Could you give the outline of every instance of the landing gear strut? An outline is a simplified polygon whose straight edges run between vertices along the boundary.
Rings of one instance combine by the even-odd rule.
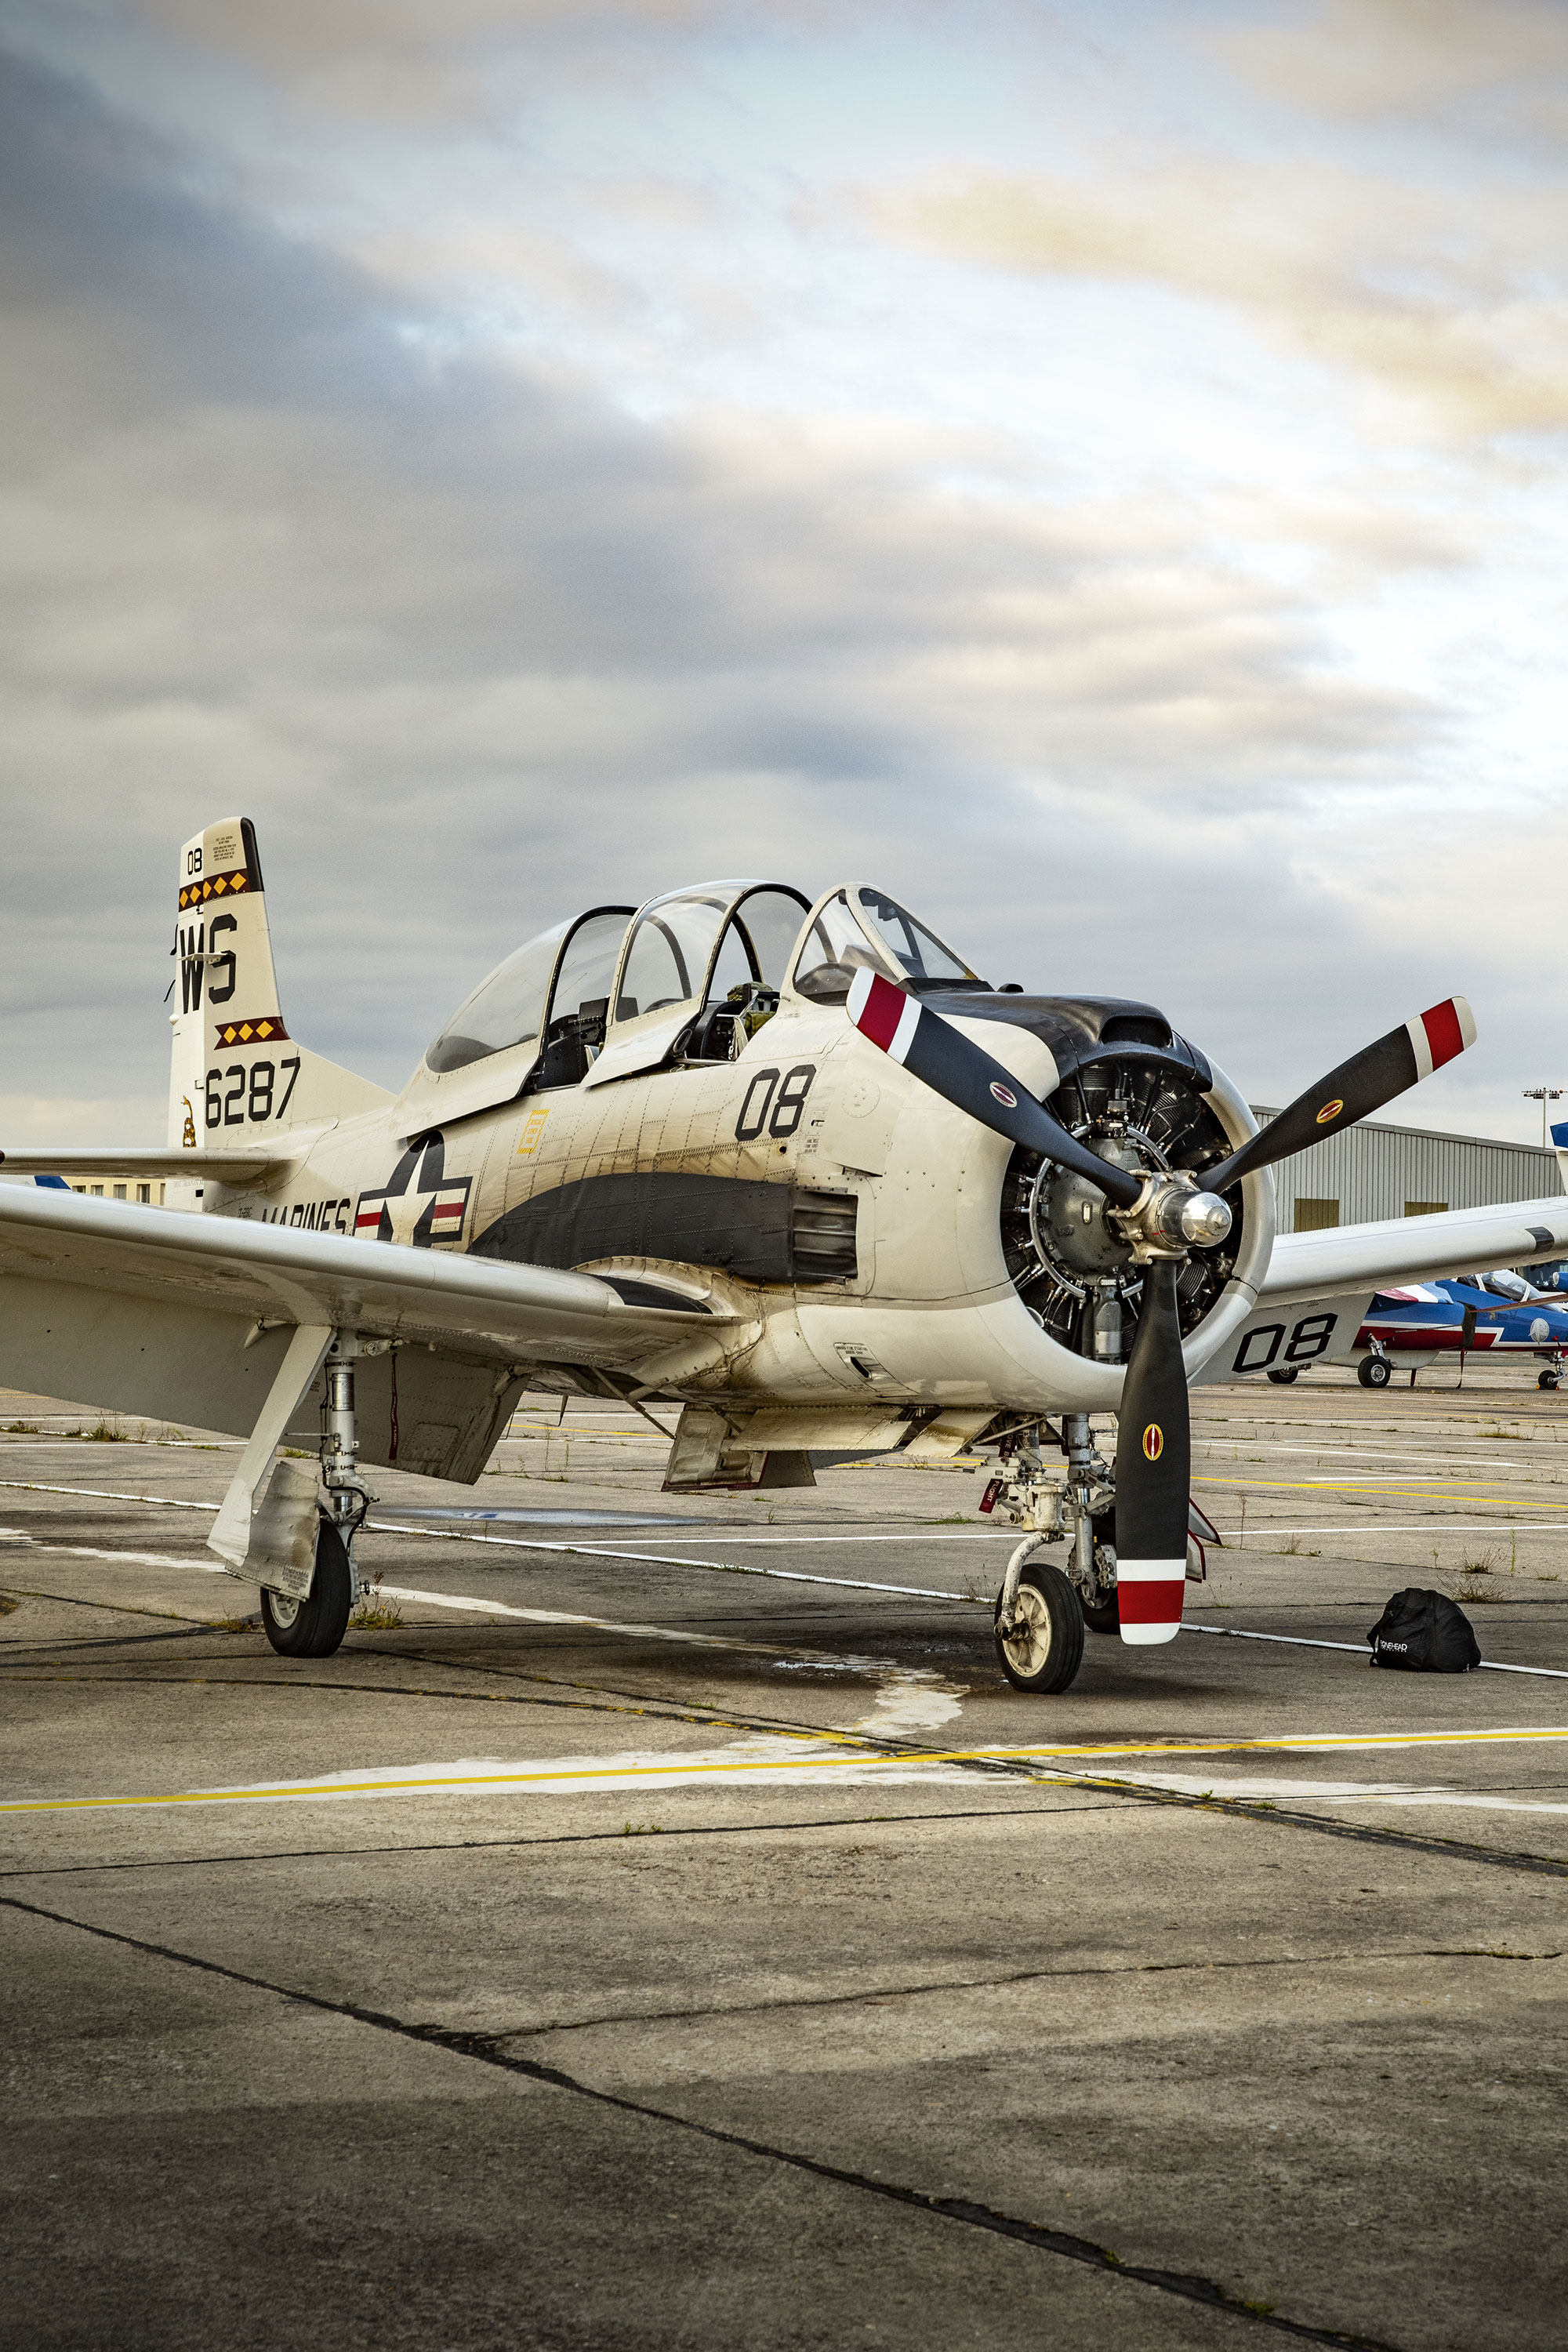
[[[308,1598],[300,1599],[263,1587],[260,1605],[264,1630],[274,1651],[290,1657],[324,1657],[334,1653],[342,1641],[355,1597],[356,1580],[351,1557],[352,1540],[366,1515],[372,1499],[358,1473],[355,1399],[355,1362],[361,1349],[353,1333],[335,1333],[325,1360],[327,1395],[323,1406],[314,1569]]]

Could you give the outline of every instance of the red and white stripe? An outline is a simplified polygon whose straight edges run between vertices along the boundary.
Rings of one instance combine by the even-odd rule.
[[[1446,1001],[1407,1022],[1405,1025],[1413,1046],[1419,1078],[1425,1079],[1473,1045],[1477,1034],[1476,1024],[1468,1001],[1459,996]]]
[[[1159,1644],[1173,1639],[1181,1625],[1186,1577],[1185,1554],[1179,1559],[1133,1560],[1120,1556],[1117,1564],[1118,1612],[1121,1642],[1132,1646]]]
[[[862,1034],[901,1066],[906,1059],[921,1016],[919,1002],[870,969],[863,967],[855,976],[847,1003],[849,1019]]]

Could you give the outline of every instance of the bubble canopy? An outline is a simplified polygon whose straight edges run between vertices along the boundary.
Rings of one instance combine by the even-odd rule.
[[[789,886],[757,881],[724,880],[689,886],[636,908],[601,907],[550,928],[518,949],[489,973],[463,1003],[427,1050],[423,1066],[432,1077],[447,1076],[499,1055],[531,1046],[536,1057],[574,1017],[609,1048],[604,1076],[668,1031],[683,1034],[692,1017],[755,984],[777,990],[783,981],[810,904]],[[986,987],[934,934],[881,890],[850,885],[821,905],[795,959],[795,989],[819,1001],[842,1001],[856,969],[869,963],[910,987]]]

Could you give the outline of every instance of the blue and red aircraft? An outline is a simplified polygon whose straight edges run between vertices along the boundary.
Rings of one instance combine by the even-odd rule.
[[[1390,1288],[1374,1296],[1355,1341],[1360,1382],[1370,1389],[1388,1386],[1396,1361],[1412,1374],[1441,1355],[1527,1353],[1545,1360],[1537,1385],[1555,1390],[1568,1364],[1568,1306],[1510,1269],[1487,1274]]]

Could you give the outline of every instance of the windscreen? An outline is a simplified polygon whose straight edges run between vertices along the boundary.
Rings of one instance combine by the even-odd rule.
[[[879,890],[863,887],[858,893],[858,901],[910,981],[934,984],[986,986],[975,973],[899,903]]]
[[[804,995],[819,1002],[841,1002],[846,999],[857,971],[865,968],[881,971],[889,977],[898,976],[898,968],[889,956],[878,953],[849,906],[847,894],[841,891],[822,908],[800,951],[795,966],[795,987]]]

